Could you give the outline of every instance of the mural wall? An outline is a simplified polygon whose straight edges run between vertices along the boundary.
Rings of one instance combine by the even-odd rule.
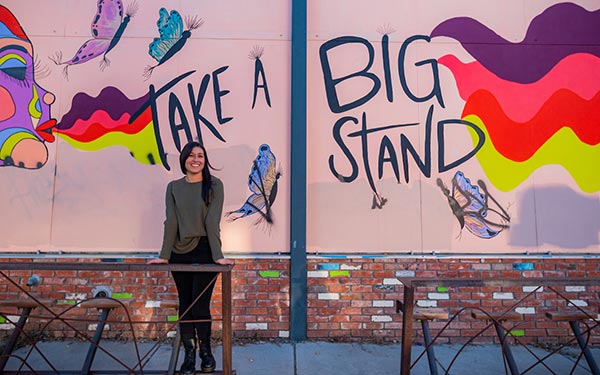
[[[596,1],[434,1],[383,0],[376,3],[312,0],[308,2],[307,244],[309,252],[394,253],[592,253],[600,251],[600,4]],[[22,1],[3,1],[0,12],[0,208],[5,218],[0,229],[1,251],[155,251],[160,245],[164,215],[164,190],[168,181],[180,177],[177,152],[190,138],[204,142],[225,186],[225,212],[222,225],[225,252],[289,252],[290,108],[291,98],[291,2],[270,0],[208,2],[92,0]]]
[[[267,0],[251,3],[240,1],[219,3],[170,1],[68,0],[62,1],[2,1],[0,15],[0,203],[4,223],[0,228],[0,248],[4,251],[157,251],[162,239],[165,188],[168,181],[182,177],[178,160],[179,151],[188,140],[200,140],[207,147],[214,174],[224,181],[226,197],[222,230],[225,251],[274,252],[289,247],[289,143],[290,9],[286,2]]]
[[[350,249],[357,252],[494,253],[527,252],[595,252],[599,250],[600,225],[600,105],[600,4],[596,1],[561,2],[557,1],[386,1],[374,2],[309,1],[309,122],[308,245],[313,251],[328,252]]]

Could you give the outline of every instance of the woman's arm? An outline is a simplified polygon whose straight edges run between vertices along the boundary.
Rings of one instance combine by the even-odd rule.
[[[173,194],[173,182],[170,182],[167,186],[165,198],[165,204],[166,212],[164,226],[163,240],[160,253],[159,258],[167,260],[169,259],[177,237],[178,226],[175,205],[175,200]]]
[[[222,244],[220,236],[220,222],[223,210],[224,196],[224,190],[222,182],[215,177],[213,181],[211,199],[208,205],[207,215],[205,221],[205,225],[208,239],[212,254],[213,260],[217,263],[224,258],[222,251]]]

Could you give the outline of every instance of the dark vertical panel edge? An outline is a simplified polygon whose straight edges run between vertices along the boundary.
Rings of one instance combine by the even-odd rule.
[[[290,338],[294,341],[304,341],[307,337],[307,264],[306,241],[306,118],[307,102],[306,98],[307,86],[307,0],[291,0],[292,6],[291,78],[291,166],[290,231],[290,268]]]

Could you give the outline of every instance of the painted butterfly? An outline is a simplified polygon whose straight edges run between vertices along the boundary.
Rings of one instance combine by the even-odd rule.
[[[459,222],[462,230],[465,226],[468,231],[472,233],[478,237],[487,239],[495,237],[503,230],[509,227],[510,218],[507,212],[503,209],[489,192],[485,184],[482,180],[478,180],[478,186],[472,185],[469,179],[465,177],[461,171],[457,171],[452,180],[452,191],[450,192],[441,179],[437,178],[437,183],[446,197],[453,213]],[[488,199],[492,201],[499,209],[493,209],[488,206]]]
[[[276,159],[268,144],[262,144],[259,148],[257,156],[253,162],[248,180],[248,186],[252,193],[247,199],[243,206],[237,210],[225,214],[230,222],[256,213],[260,213],[261,217],[259,221],[263,219],[269,224],[273,223],[271,209],[277,194],[278,184],[277,180],[281,177],[281,173],[276,170]]]
[[[172,10],[169,12],[164,8],[159,9],[159,18],[157,22],[159,37],[153,39],[149,46],[148,54],[156,60],[159,64],[152,66],[147,66],[144,71],[143,75],[147,80],[151,76],[153,69],[161,65],[167,61],[180,50],[181,50],[191,35],[191,31],[200,27],[205,21],[196,17],[192,17],[186,18],[186,22],[187,30],[183,31],[183,19],[177,10]]]
[[[62,61],[62,53],[58,52],[55,56],[49,58],[57,65],[66,65],[63,71],[64,76],[68,79],[68,66],[84,63],[101,55],[103,56],[99,69],[103,70],[111,64],[106,56],[119,42],[127,25],[138,9],[137,1],[132,2],[125,13],[125,17],[123,17],[123,5],[122,0],[98,0],[97,5],[97,11],[92,21],[91,27],[92,39],[87,40],[69,61]]]

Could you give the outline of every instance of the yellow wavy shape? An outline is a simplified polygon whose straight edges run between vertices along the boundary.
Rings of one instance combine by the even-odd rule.
[[[87,151],[95,151],[112,146],[121,146],[126,147],[137,161],[143,164],[152,164],[148,155],[151,155],[155,164],[161,164],[161,158],[158,151],[157,142],[152,124],[148,124],[141,132],[134,134],[128,134],[121,132],[114,132],[108,133],[90,142],[79,142],[62,133],[58,133],[58,136],[75,148]]]
[[[569,127],[565,127],[556,132],[531,158],[523,162],[516,162],[502,156],[495,148],[482,120],[477,115],[468,115],[463,119],[476,125],[485,133],[486,141],[476,155],[485,173],[493,185],[501,191],[510,191],[519,185],[537,169],[547,164],[559,164],[571,175],[581,190],[587,193],[593,193],[600,190],[600,145],[591,146],[581,142]],[[476,145],[478,139],[474,130],[468,128],[472,138]]]

